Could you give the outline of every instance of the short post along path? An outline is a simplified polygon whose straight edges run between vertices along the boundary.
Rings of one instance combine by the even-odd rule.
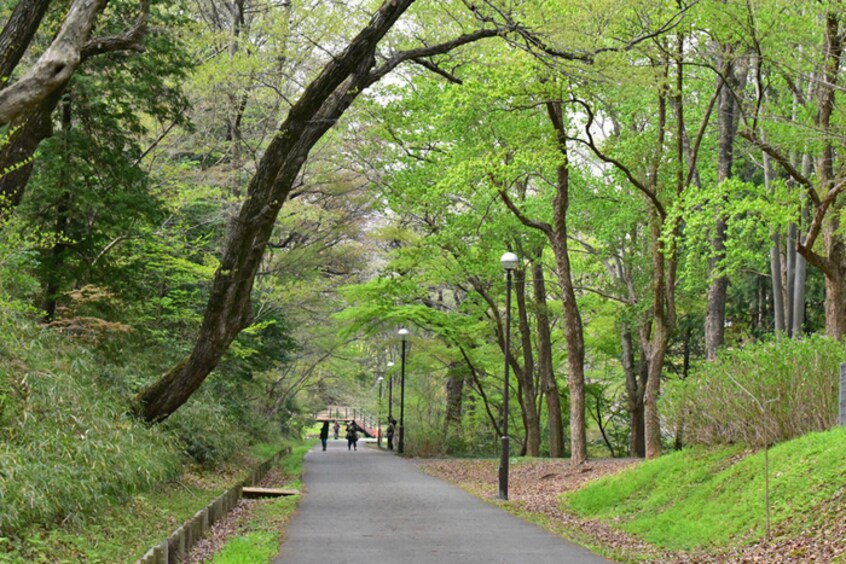
[[[331,562],[348,564],[467,563],[489,564],[498,563],[528,564],[599,563],[608,561],[576,545],[551,534],[469,494],[453,485],[422,473],[412,462],[370,445],[350,452],[345,440],[331,440],[325,453],[318,446],[306,455],[303,483],[305,494],[289,526],[276,564],[324,564]]]

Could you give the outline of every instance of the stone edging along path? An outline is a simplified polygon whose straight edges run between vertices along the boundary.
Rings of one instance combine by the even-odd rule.
[[[227,490],[173,532],[169,537],[150,549],[136,564],[170,564],[182,562],[193,546],[197,542],[210,531],[212,525],[236,506],[242,494],[242,487],[257,485],[281,457],[291,453],[291,447],[287,447],[254,468],[248,473],[244,480]]]

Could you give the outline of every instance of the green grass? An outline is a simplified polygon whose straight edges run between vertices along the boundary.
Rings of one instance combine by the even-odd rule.
[[[285,526],[297,507],[299,496],[286,496],[267,501],[257,506],[247,523],[241,525],[239,535],[231,539],[215,557],[213,561],[216,564],[249,564],[269,561],[278,554]],[[284,487],[300,488],[305,454],[312,448],[314,442],[308,442],[292,448],[292,454],[281,459],[278,467],[287,479]]]
[[[667,455],[614,476],[602,479],[577,492],[564,496],[565,506],[583,516],[605,520],[658,546],[673,550],[707,549],[751,542],[764,537],[766,529],[764,451],[747,455],[738,447],[716,449],[693,448]],[[846,467],[842,463],[842,454],[846,448],[846,427],[826,432],[812,433],[795,440],[780,444],[770,449],[770,494],[772,526],[782,525],[797,533],[820,517],[815,509],[831,499],[846,483]]]

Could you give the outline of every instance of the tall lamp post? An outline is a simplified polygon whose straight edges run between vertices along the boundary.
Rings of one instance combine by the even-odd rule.
[[[378,385],[378,397],[377,420],[377,445],[381,450],[382,442],[381,417],[382,386],[384,379],[384,377],[380,375],[377,379]]]
[[[509,449],[508,423],[509,409],[509,364],[510,342],[510,329],[512,272],[517,267],[519,260],[515,253],[507,252],[501,256],[501,265],[506,272],[506,309],[504,381],[503,402],[503,417],[501,445],[501,455],[499,471],[499,499],[508,500]]]
[[[400,406],[399,435],[398,448],[397,452],[400,454],[404,454],[404,401],[405,379],[406,351],[406,345],[409,333],[408,329],[401,328],[398,332],[402,342],[401,353],[401,383]]]

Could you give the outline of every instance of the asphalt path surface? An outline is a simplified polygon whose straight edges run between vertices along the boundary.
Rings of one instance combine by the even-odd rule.
[[[455,486],[420,472],[414,464],[391,453],[359,442],[358,451],[347,451],[346,440],[331,440],[325,453],[319,445],[306,454],[303,482],[306,491],[290,524],[275,564],[318,564],[493,563],[526,564],[599,563],[608,561],[579,546],[551,534],[467,493]]]

